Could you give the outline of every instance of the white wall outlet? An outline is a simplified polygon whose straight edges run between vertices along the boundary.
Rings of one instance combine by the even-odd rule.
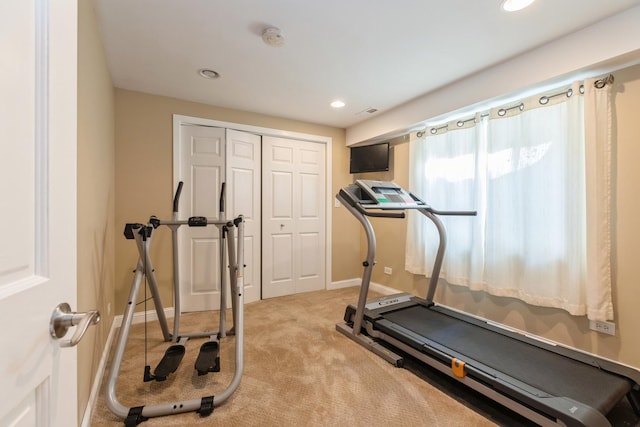
[[[590,329],[606,334],[611,335],[615,335],[615,323],[606,321],[598,321],[590,320],[589,323]]]
[[[334,206],[335,208],[339,208],[341,206],[341,202],[336,198],[334,200]]]
[[[392,275],[392,268],[390,267],[384,267],[384,274],[391,275]]]

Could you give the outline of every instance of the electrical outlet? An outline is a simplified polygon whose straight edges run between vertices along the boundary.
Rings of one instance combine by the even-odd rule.
[[[590,320],[589,323],[590,329],[594,330],[598,332],[610,335],[615,335],[615,323],[606,321],[596,321]]]
[[[384,267],[384,274],[391,275],[392,275],[392,268],[390,267]]]

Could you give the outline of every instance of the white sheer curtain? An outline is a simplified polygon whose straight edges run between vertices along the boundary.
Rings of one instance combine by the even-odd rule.
[[[441,219],[447,230],[447,250],[440,276],[453,284],[476,285],[483,272],[483,228],[481,224],[484,217],[484,211],[478,207],[484,204],[482,183],[485,178],[479,173],[483,155],[477,144],[485,141],[484,124],[440,134],[428,138],[410,142],[409,189],[437,210],[478,210],[478,217],[452,217],[442,216]],[[438,233],[432,223],[421,214],[409,211],[406,247],[405,269],[415,274],[422,274],[430,277],[438,243]]]
[[[596,79],[589,79],[584,82],[586,154],[586,178],[587,196],[586,200],[587,242],[587,281],[586,285],[587,317],[596,320],[606,320],[614,318],[611,290],[611,164],[612,137],[611,85],[606,84],[602,88],[602,80],[597,81],[600,88],[596,88]]]
[[[607,111],[609,107],[607,89],[594,89],[592,81],[584,83],[585,96],[580,96],[580,84],[575,84],[569,89],[574,96],[550,96],[542,106],[537,96],[509,108],[492,110],[487,117],[450,124],[451,130],[411,142],[410,153],[410,188],[428,203],[441,210],[479,210],[477,218],[443,217],[448,234],[447,251],[441,277],[449,282],[498,295],[518,298],[530,304],[564,309],[570,313],[600,320],[612,318],[609,257],[610,249],[608,201],[610,150]],[[408,223],[406,269],[412,273],[430,275],[437,243],[435,230],[425,217],[411,214]]]

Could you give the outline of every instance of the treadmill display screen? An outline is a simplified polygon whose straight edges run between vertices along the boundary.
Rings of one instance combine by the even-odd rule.
[[[405,209],[418,208],[426,206],[422,201],[393,182],[389,181],[367,180],[356,180],[355,185],[360,188],[363,194],[370,200],[370,204],[366,204],[365,208],[370,209]]]
[[[376,198],[379,203],[399,203],[416,204],[412,197],[400,188],[382,187],[372,187],[373,192],[376,194]]]

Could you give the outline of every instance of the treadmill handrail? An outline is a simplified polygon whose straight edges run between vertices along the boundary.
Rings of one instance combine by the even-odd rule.
[[[367,217],[404,218],[405,212],[391,212],[394,211],[412,209],[416,209],[432,221],[438,232],[439,242],[426,297],[427,302],[433,302],[446,247],[446,233],[445,228],[437,215],[457,215],[472,216],[476,215],[477,211],[440,211],[432,208],[423,201],[415,196],[410,196],[419,203],[413,204],[402,204],[396,203],[394,207],[389,206],[385,209],[381,209],[381,205],[370,200],[360,200],[354,193],[342,188],[335,197],[346,207],[363,226],[367,240],[367,257],[363,263],[364,269],[358,301],[354,318],[353,333],[359,335],[364,316],[364,312],[373,269],[375,263],[376,241],[372,225]]]
[[[354,207],[365,215],[373,217],[405,218],[405,212],[396,213],[392,213],[389,211],[403,211],[408,209],[425,210],[432,213],[432,214],[444,216],[476,216],[478,211],[443,211],[434,209],[430,207],[425,207],[419,205],[415,206],[397,207],[387,208],[374,205],[370,206],[364,206],[357,203]],[[375,211],[377,208],[380,212]]]
[[[437,215],[448,216],[476,216],[478,211],[447,211],[434,209],[412,193],[408,193],[416,203],[403,203],[383,204],[370,199],[361,200],[357,198],[350,192],[341,189],[336,196],[344,203],[353,207],[364,215],[374,217],[405,218],[404,212],[400,213],[390,213],[390,211],[404,211],[410,209],[421,210],[425,210]]]
[[[477,211],[442,211],[434,209],[430,207],[428,208],[424,208],[437,215],[448,216],[477,216]]]

